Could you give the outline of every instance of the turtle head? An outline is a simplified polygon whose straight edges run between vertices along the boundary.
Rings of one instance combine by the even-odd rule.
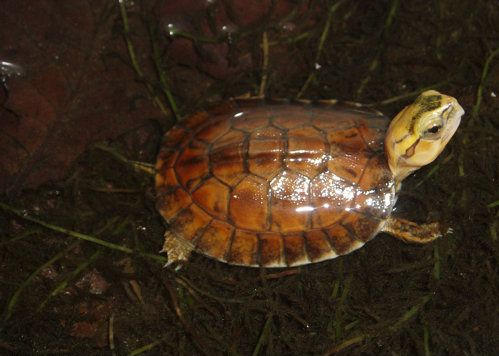
[[[457,129],[464,111],[455,98],[445,95],[433,90],[423,92],[414,103],[404,108],[391,122],[385,138],[385,150],[390,168],[395,178],[395,181],[399,183],[410,174],[421,167],[434,161],[445,147]]]

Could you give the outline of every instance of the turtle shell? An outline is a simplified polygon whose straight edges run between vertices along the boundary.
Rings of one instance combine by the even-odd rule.
[[[254,99],[250,100],[232,100],[210,110],[197,113],[183,120],[165,134],[156,165],[157,208],[177,238],[184,240],[198,252],[227,263],[248,266],[285,267],[311,263],[333,258],[353,251],[375,236],[392,210],[395,199],[395,184],[383,150],[383,140],[389,120],[380,113],[356,106],[331,102],[316,103],[302,102],[272,102]]]

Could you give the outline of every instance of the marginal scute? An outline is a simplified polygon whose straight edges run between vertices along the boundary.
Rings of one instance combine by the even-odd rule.
[[[302,265],[310,262],[310,261],[305,251],[305,244],[303,236],[300,234],[288,234],[283,236],[284,250],[284,254],[287,266],[293,266]]]
[[[179,183],[177,180],[175,171],[171,168],[165,168],[164,164],[161,170],[156,173],[155,182],[157,189],[157,198],[156,202],[157,208],[165,219],[167,220],[173,216],[180,210],[188,206],[191,202],[191,198],[185,190],[181,188]]]
[[[395,197],[395,184],[384,155],[380,154],[372,157],[367,163],[363,174],[358,184],[359,189],[353,207],[354,210],[361,213],[365,216],[372,216],[381,219],[386,219],[391,213],[396,200]],[[360,218],[359,219],[364,220],[367,218]]]
[[[231,124],[226,115],[221,115],[211,120],[209,124],[204,126],[200,131],[196,133],[195,138],[201,141],[208,143],[214,142],[218,138],[222,136],[230,130]]]
[[[312,262],[316,262],[336,257],[337,255],[332,249],[327,236],[321,229],[316,229],[305,232],[305,236],[306,250]]]
[[[155,184],[157,188],[163,188],[164,193],[166,188],[167,189],[171,190],[176,187],[180,187],[180,185],[177,179],[175,171],[171,168],[167,168],[164,164],[159,171],[158,169],[156,176],[155,177]]]
[[[178,126],[174,126],[166,133],[163,139],[162,146],[160,153],[160,158],[163,151],[167,151],[172,148],[178,148],[179,142],[186,142],[185,138],[189,137],[189,132],[184,127]]]
[[[162,186],[157,188],[157,192],[156,205],[158,210],[163,217],[168,221],[173,217],[181,210],[185,208],[191,204],[191,197],[185,190],[180,187]]]
[[[234,229],[232,225],[222,221],[214,219],[203,232],[196,243],[196,248],[202,252],[214,258],[222,260],[229,248],[230,244],[230,239]]]
[[[385,134],[388,127],[389,122],[386,118],[382,117],[374,117],[369,120],[363,121],[358,125],[358,129],[363,139],[368,147],[373,151],[381,151],[383,148]]]
[[[283,134],[283,131],[275,127],[269,126],[254,130],[251,135],[251,140],[274,140],[282,138]]]
[[[319,108],[311,108],[311,112],[312,116],[311,120],[311,124],[316,127],[320,129],[329,131],[329,130],[333,131],[348,129],[353,128],[356,124],[358,114],[351,112],[343,110],[336,110],[334,113],[334,117],[332,117],[330,109],[321,107]]]
[[[245,131],[250,132],[258,128],[267,126],[269,123],[269,115],[265,107],[255,107],[250,110],[245,111],[244,109],[239,112],[241,113],[236,113],[232,119],[233,128]]]
[[[310,123],[310,115],[306,107],[302,105],[286,105],[284,106],[275,106],[269,109],[273,111],[272,116],[272,123],[276,126],[280,128],[286,129],[290,129],[307,125]]]
[[[219,149],[221,149],[225,147],[231,147],[240,143],[244,140],[245,135],[243,132],[239,131],[234,131],[234,130],[228,132],[220,137],[220,138],[213,142],[212,150],[215,151]]]
[[[162,176],[164,180],[163,184],[167,186],[180,186],[179,182],[178,182],[176,174],[174,169],[172,168],[168,168],[170,169],[166,169],[163,173]],[[160,186],[161,186],[158,181],[157,185]]]
[[[383,155],[379,154],[380,155],[373,156],[366,164],[364,173],[358,183],[360,188],[367,191],[368,190],[390,186],[393,182],[392,176],[390,171],[386,160]]]
[[[368,216],[356,213],[357,212],[352,212],[344,217],[341,222],[344,227],[348,229],[354,234],[356,238],[364,242],[366,242],[373,238],[378,232],[381,226],[382,226],[383,220],[372,216]]]
[[[393,208],[395,201],[395,190],[393,184],[389,186],[384,186],[370,190],[363,190],[359,189],[352,208],[356,211],[368,216],[373,216],[382,219],[388,218]]]
[[[178,156],[179,152],[178,148],[170,148],[163,146],[160,151],[158,155],[157,160],[155,167],[159,174],[163,173],[160,171],[167,168],[172,168]]]
[[[212,219],[211,217],[195,204],[191,204],[190,206],[184,209],[177,214],[173,219],[169,221],[172,231],[178,236],[188,241],[192,241],[202,233],[205,227],[209,224]]]
[[[258,234],[247,231],[236,229],[232,242],[229,253],[226,258],[227,262],[239,265],[257,265],[258,239]]]
[[[209,120],[211,116],[209,112],[204,111],[199,112],[195,113],[194,114],[180,121],[179,126],[176,127],[178,127],[182,126],[187,128],[191,130],[195,130],[197,128],[202,124]]]
[[[281,234],[277,233],[266,233],[262,234],[259,234],[260,252],[260,265],[266,267],[282,267],[286,266],[284,259],[283,252],[283,238]]]
[[[291,137],[298,139],[316,139],[322,141],[323,141],[322,136],[318,130],[311,126],[307,126],[303,127],[295,128],[288,130],[288,136]]]
[[[324,230],[327,235],[332,246],[335,252],[339,255],[343,255],[351,252],[358,243],[350,234],[348,230],[340,224],[335,224],[330,227]]]
[[[165,184],[166,177],[167,173],[170,168],[166,166],[163,161],[158,159],[156,163],[155,186],[157,187],[164,186]]]

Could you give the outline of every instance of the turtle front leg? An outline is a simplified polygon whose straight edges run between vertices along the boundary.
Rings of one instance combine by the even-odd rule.
[[[168,260],[164,267],[168,266],[175,262],[186,262],[188,259],[194,247],[185,241],[175,236],[175,234],[167,230],[164,235],[164,242],[162,250],[160,252],[162,253],[167,252]]]
[[[393,236],[407,242],[423,244],[433,241],[442,235],[440,228],[440,224],[436,222],[427,224],[418,224],[401,218],[389,217],[386,222],[386,223],[381,231],[387,232]],[[448,232],[452,231],[450,228]]]

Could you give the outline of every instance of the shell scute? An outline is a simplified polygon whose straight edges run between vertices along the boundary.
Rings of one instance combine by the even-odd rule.
[[[351,212],[351,214],[345,215],[341,222],[343,226],[349,230],[351,234],[355,236],[357,240],[359,240],[365,243],[371,239],[376,235],[380,228],[383,222],[384,221],[373,216],[368,216],[356,213],[357,212]]]
[[[356,183],[360,180],[365,168],[365,166],[369,159],[369,156],[364,154],[357,154],[347,153],[343,151],[339,148],[333,145],[331,148],[331,159],[327,162],[327,166],[328,170],[332,172],[339,177],[349,182]]]
[[[364,150],[368,148],[364,140],[359,131],[357,127],[353,127],[347,129],[327,132],[327,139],[331,146],[336,147],[343,152],[356,155]]]
[[[321,133],[311,126],[294,129],[290,129],[288,132],[288,148],[286,157],[284,160],[287,167],[303,174],[310,178],[315,177],[319,172],[323,170],[329,153],[327,151],[327,144],[323,138]]]
[[[292,171],[283,171],[270,181],[271,223],[271,230],[282,232],[302,231],[307,230],[311,208],[309,198],[309,188],[310,180],[305,176]]]
[[[364,141],[369,148],[373,151],[377,152],[382,150],[384,141],[385,134],[388,127],[389,122],[386,118],[382,117],[375,117],[368,120],[364,120],[358,125],[358,129]]]
[[[356,189],[351,183],[339,177],[331,171],[327,171],[320,174],[311,181],[310,192],[311,206],[314,207],[314,213],[312,216],[312,228],[321,228],[329,226],[333,224],[339,220],[345,212],[347,208],[351,205],[356,194]]]
[[[257,265],[258,237],[256,233],[246,231],[237,229],[232,240],[229,253],[226,257],[227,262],[240,265]]]
[[[260,128],[253,131],[251,135],[251,140],[268,140],[281,139],[283,135],[283,131],[275,127],[271,126],[267,126],[267,127]]]
[[[227,219],[229,196],[229,187],[223,184],[215,178],[210,178],[201,184],[197,189],[192,192],[192,196],[195,202],[211,215],[219,219],[225,220]]]
[[[393,180],[386,159],[380,155],[376,155],[369,159],[369,161],[365,165],[364,173],[358,183],[360,187],[364,190],[370,190],[393,185]]]
[[[290,105],[279,105],[271,107],[270,110],[272,110],[272,123],[276,126],[283,129],[290,129],[299,127],[310,124],[310,114],[309,110],[307,106],[301,105],[292,104]]]
[[[160,151],[158,155],[157,161],[155,167],[159,174],[160,175],[162,174],[165,169],[172,168],[179,154],[179,149],[169,148],[163,146]]]
[[[255,107],[250,110],[243,110],[235,114],[232,120],[233,128],[247,132],[251,132],[256,129],[263,127],[268,126],[269,122],[270,116],[268,112],[265,107]]]
[[[200,126],[208,121],[212,116],[212,114],[205,111],[200,111],[180,121],[179,125],[176,127],[181,127],[181,126],[186,128],[190,131],[200,127]]]
[[[327,235],[332,246],[335,252],[339,255],[343,255],[348,253],[361,246],[361,243],[353,238],[348,230],[341,224],[335,224],[330,227],[324,230]]]
[[[283,237],[284,246],[283,250],[287,266],[293,266],[305,264],[310,262],[305,250],[305,244],[304,237],[300,234],[288,234]]]
[[[282,160],[285,144],[283,140],[279,139],[264,139],[260,140],[250,140],[248,152],[248,165],[249,171],[253,174],[266,179],[269,179],[275,176],[282,168]]]
[[[352,209],[365,215],[373,216],[382,219],[384,219],[388,217],[392,211],[395,200],[395,192],[393,187],[383,187],[367,191],[359,189]]]
[[[185,128],[181,126],[174,126],[167,132],[163,138],[162,145],[160,152],[160,158],[163,150],[168,152],[172,149],[178,149],[178,144],[181,142],[185,142],[185,139],[191,135],[189,131]]]
[[[216,116],[212,122],[211,120],[209,125],[206,125],[196,133],[195,138],[201,141],[208,143],[214,142],[217,139],[225,134],[230,130],[231,126],[231,122],[224,116],[218,116],[217,118]]]
[[[164,186],[160,187],[157,187],[157,194],[156,205],[158,210],[163,217],[168,221],[180,211],[190,205],[192,201],[190,196],[185,190],[180,187],[168,186]]]
[[[223,221],[214,219],[207,227],[200,236],[196,243],[196,248],[206,254],[217,259],[223,260],[230,246],[230,240],[235,227]]]
[[[175,171],[164,162],[158,160],[156,167],[156,171],[157,173],[155,177],[155,186],[159,187],[165,185],[178,185],[177,179],[176,178]]]
[[[316,229],[305,232],[305,237],[306,249],[311,261],[316,262],[336,257],[337,255],[332,249],[327,236],[325,232],[319,229]]]
[[[265,233],[259,234],[260,244],[259,254],[260,260],[260,265],[266,267],[274,267],[285,266],[285,263],[283,253],[283,238],[281,234],[277,233]]]
[[[395,201],[395,184],[390,173],[387,163],[380,154],[371,158],[367,164],[365,169],[358,183],[358,190],[353,207],[354,210],[370,216],[374,216],[378,218],[387,218],[390,214],[393,208]]]
[[[239,131],[231,130],[213,142],[212,147],[212,151],[216,151],[225,147],[230,147],[236,145],[240,143],[244,140],[245,136],[245,134],[244,133]]]
[[[317,108],[312,108],[311,111],[312,116],[311,120],[311,124],[316,127],[323,130],[330,131],[334,131],[347,129],[351,128],[355,126],[358,119],[358,114],[354,112],[339,109],[334,111],[334,118],[331,114],[331,109],[326,107],[319,107]]]
[[[266,231],[268,224],[268,185],[266,180],[253,176],[247,176],[234,188],[231,194],[229,204],[229,211],[231,219],[237,227],[254,231]]]
[[[191,204],[191,197],[180,186],[177,180],[175,172],[171,167],[167,169],[163,169],[156,177],[157,197],[156,204],[157,208],[165,219],[169,219],[182,209]]]
[[[195,204],[191,204],[190,206],[180,211],[175,217],[168,221],[171,225],[172,231],[178,236],[186,240],[191,242],[197,238],[203,231],[206,226],[212,221],[212,217],[205,212]]]
[[[174,166],[179,180],[183,187],[184,187],[189,191],[197,185],[208,172],[208,162],[207,147],[195,141],[185,148],[178,158]]]
[[[210,162],[210,168],[213,175],[226,184],[230,186],[234,186],[238,182],[246,175],[245,169],[244,158],[245,143],[246,139],[244,133],[237,131],[230,131],[213,143],[209,156]]]

